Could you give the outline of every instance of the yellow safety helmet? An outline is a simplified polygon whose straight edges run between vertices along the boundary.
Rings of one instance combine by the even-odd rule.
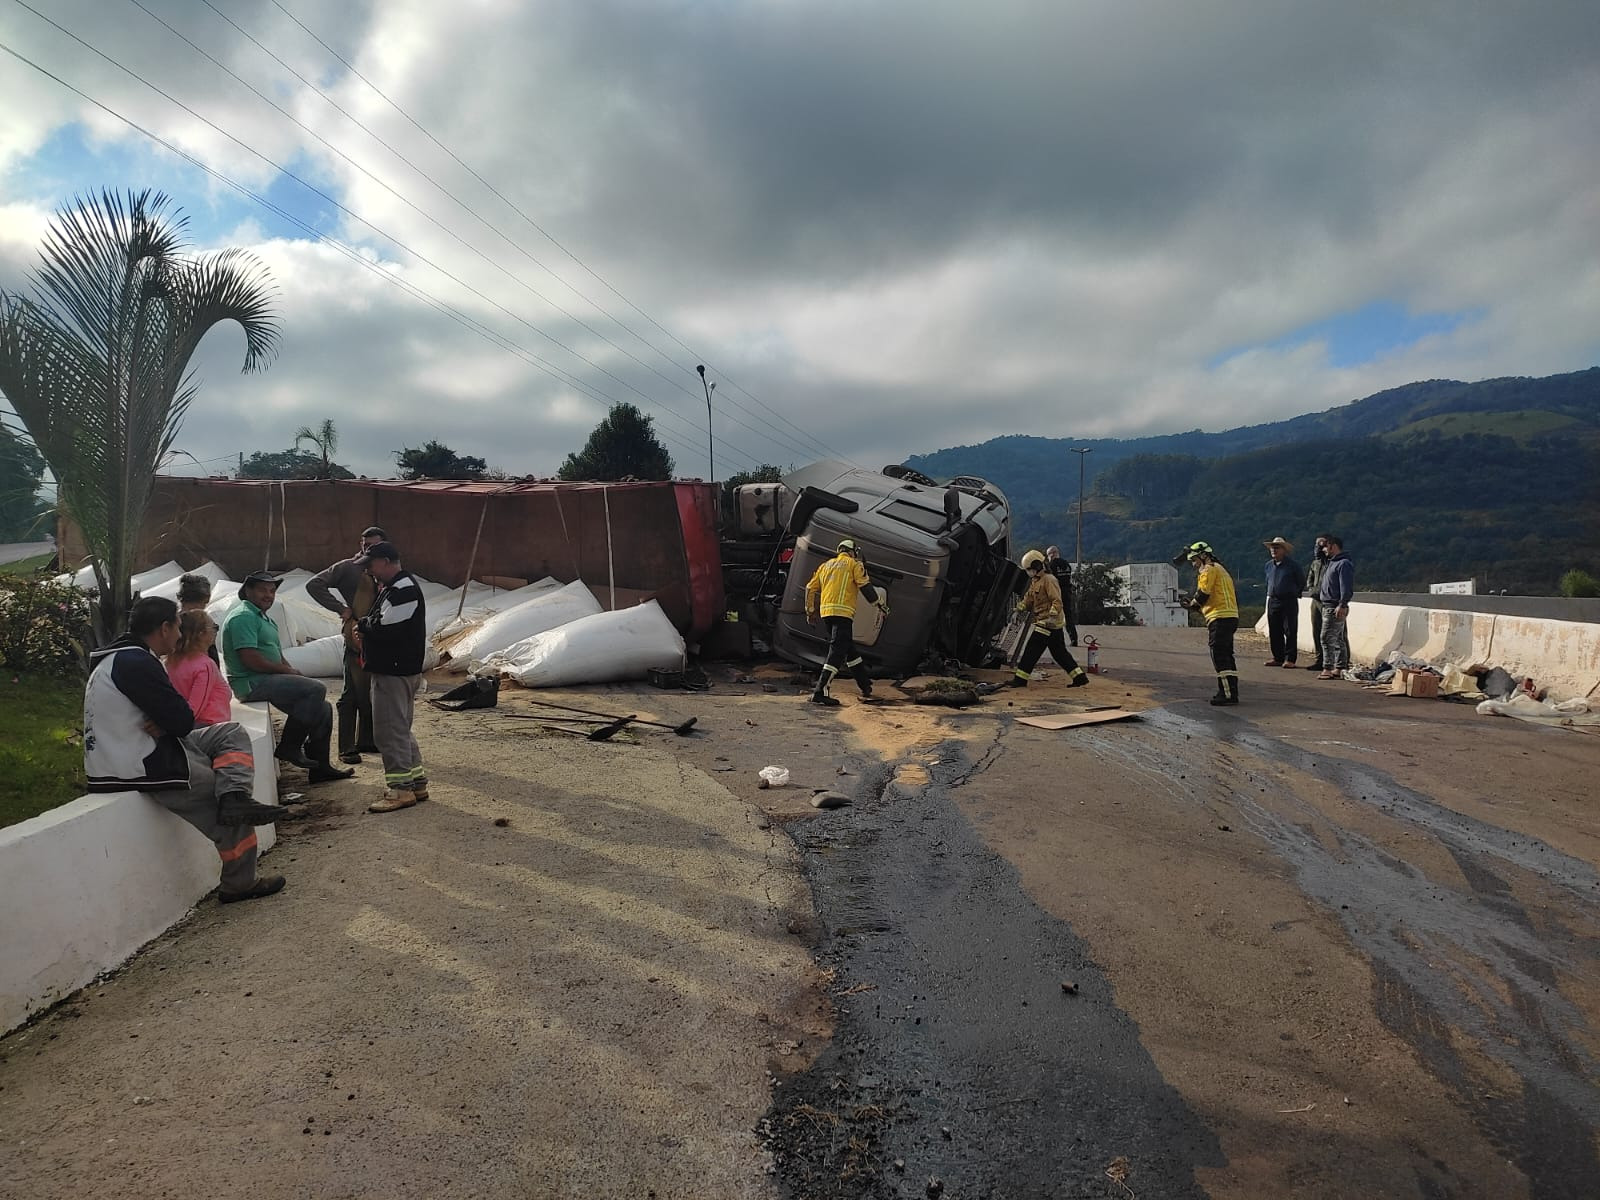
[[[1203,541],[1198,541],[1187,547],[1186,553],[1190,561],[1203,554],[1208,556],[1215,557],[1215,552],[1209,544]]]
[[[1039,551],[1035,549],[1025,553],[1021,560],[1021,567],[1025,570],[1030,570],[1036,566],[1043,567],[1046,562],[1045,556]]]
[[[838,553],[845,553],[854,554],[857,550],[856,542],[852,539],[843,539],[838,543],[837,550]]]

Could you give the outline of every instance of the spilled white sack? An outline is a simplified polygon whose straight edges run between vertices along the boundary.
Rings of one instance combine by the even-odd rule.
[[[504,674],[527,687],[548,687],[641,679],[653,668],[681,671],[685,660],[685,643],[655,600],[635,607],[592,615],[521,641],[472,668],[475,674]]]
[[[303,675],[315,678],[335,678],[343,675],[344,639],[341,633],[311,641],[301,645],[284,647],[284,660],[297,669]]]
[[[462,589],[455,589],[436,599],[424,590],[432,636],[441,650],[447,649],[443,639],[454,638],[473,629],[494,615],[561,588],[560,581],[548,576],[535,582],[513,590],[497,589],[477,581],[470,581],[466,587],[465,605],[458,618],[456,610],[462,604]]]
[[[583,583],[576,581],[489,616],[475,626],[450,638],[435,639],[441,647],[441,658],[448,669],[459,672],[522,641],[602,611],[600,603]]]

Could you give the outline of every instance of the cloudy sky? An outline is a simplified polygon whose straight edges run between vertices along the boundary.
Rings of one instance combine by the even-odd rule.
[[[239,376],[242,338],[219,327],[195,360],[205,386],[178,444],[214,469],[241,451],[284,448],[297,426],[335,419],[343,459],[360,472],[391,474],[393,450],[434,438],[514,473],[550,474],[616,399],[651,411],[683,474],[705,474],[705,403],[695,363],[715,382],[716,472],[837,454],[872,465],[1004,433],[1094,437],[1230,427],[1327,407],[1415,378],[1550,374],[1600,363],[1600,29],[1591,0],[1563,3],[1244,0],[916,0],[378,0],[0,0],[0,258],[0,288],[24,287],[50,212],[88,189],[160,187],[185,208],[198,246],[248,246],[270,269],[282,319],[282,352],[266,374]]]

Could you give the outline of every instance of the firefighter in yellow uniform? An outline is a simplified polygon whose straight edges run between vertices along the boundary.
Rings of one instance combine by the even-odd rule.
[[[1067,623],[1059,582],[1048,569],[1046,557],[1037,550],[1029,550],[1020,561],[1030,580],[1028,588],[1017,609],[1033,614],[1033,626],[1010,685],[1014,687],[1027,687],[1033,669],[1048,647],[1054,660],[1068,673],[1071,687],[1086,686],[1090,680],[1069,652],[1064,634]]]
[[[1187,606],[1201,613],[1207,624],[1209,651],[1218,682],[1218,692],[1209,700],[1212,705],[1235,705],[1239,703],[1239,680],[1234,651],[1234,639],[1238,624],[1238,608],[1233,580],[1210,546],[1204,542],[1197,542],[1186,548],[1187,559],[1198,571],[1196,591]]]
[[[885,598],[872,586],[854,540],[846,539],[839,543],[837,555],[821,565],[808,583],[806,590],[806,613],[808,622],[814,625],[820,617],[828,633],[828,653],[811,700],[815,704],[832,707],[841,703],[830,695],[831,684],[841,669],[850,671],[864,699],[872,697],[872,682],[865,669],[863,658],[855,652],[853,644],[853,623],[858,593],[877,606],[886,616],[889,610]]]

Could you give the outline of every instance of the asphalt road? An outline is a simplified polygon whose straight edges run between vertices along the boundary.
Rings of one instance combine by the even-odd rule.
[[[45,554],[55,553],[54,542],[48,542],[12,543],[0,545],[0,566]]]
[[[756,744],[726,757],[745,779],[761,760],[802,764],[800,784],[832,786],[830,763],[842,765],[856,804],[822,816],[776,792],[754,793],[799,847],[818,910],[817,958],[834,976],[836,1035],[821,1059],[780,1089],[767,1130],[790,1196],[1097,1196],[1186,1197],[1473,1197],[1589,1200],[1600,1195],[1600,844],[1594,816],[1600,737],[1479,716],[1468,706],[1395,697],[1260,665],[1264,649],[1242,640],[1243,705],[1214,710],[1201,630],[1107,630],[1101,636],[1108,674],[1070,694],[1056,678],[963,716],[851,704],[832,713],[805,705],[786,682],[766,701]],[[1068,710],[1088,701],[1146,708],[1141,721],[1050,733],[1014,724],[1019,712]]]

